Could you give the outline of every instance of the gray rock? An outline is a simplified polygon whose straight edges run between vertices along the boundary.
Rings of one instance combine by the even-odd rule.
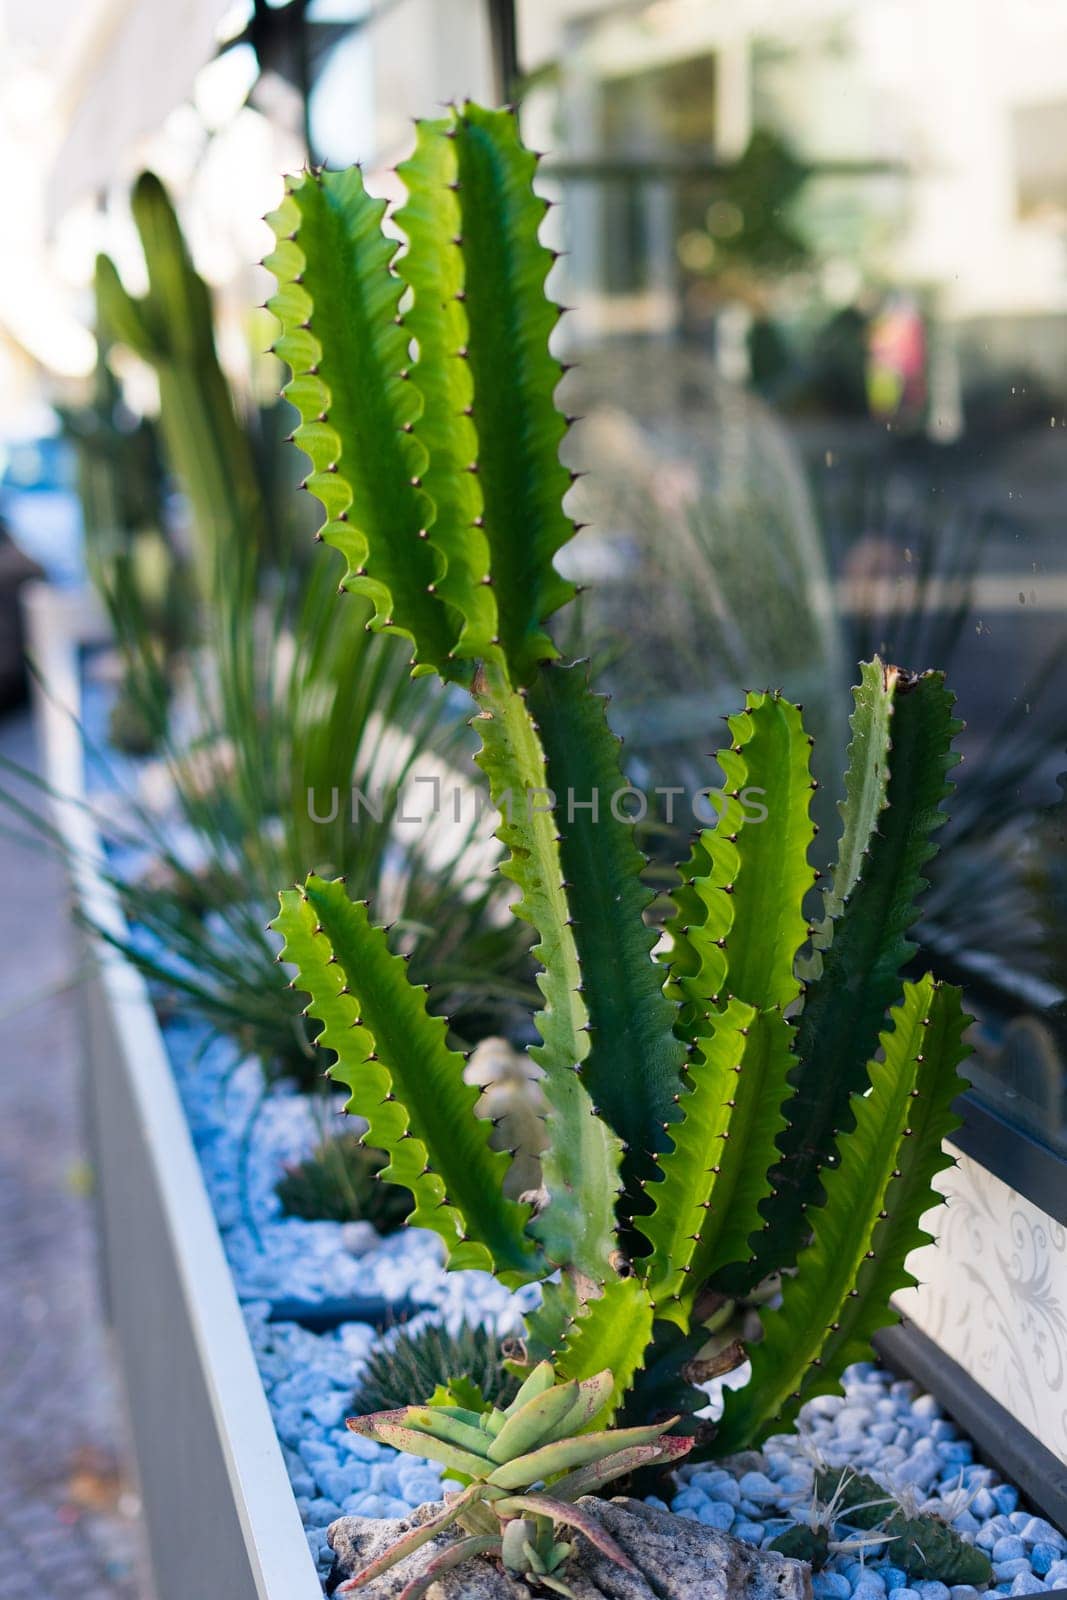
[[[589,1497],[580,1503],[595,1515],[640,1570],[640,1576],[628,1573],[578,1535],[566,1578],[578,1600],[812,1600],[810,1572],[805,1564],[749,1547],[716,1530],[632,1500],[603,1501]],[[336,1557],[327,1588],[328,1594],[384,1551],[404,1533],[439,1514],[441,1505],[424,1506],[403,1521],[385,1521],[361,1517],[344,1517],[330,1526],[327,1539]],[[530,1600],[531,1589],[504,1573],[497,1563],[479,1559],[441,1577],[429,1591],[428,1600]],[[436,1554],[447,1548],[457,1536],[450,1528],[358,1593],[367,1600],[393,1600]]]

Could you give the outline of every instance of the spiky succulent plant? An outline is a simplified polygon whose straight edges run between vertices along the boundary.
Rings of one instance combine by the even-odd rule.
[[[948,1586],[989,1584],[994,1573],[988,1556],[983,1550],[966,1542],[948,1522],[930,1513],[907,1508],[873,1478],[850,1467],[826,1468],[816,1472],[816,1484],[819,1496],[835,1505],[837,1518],[855,1528],[876,1532],[882,1541],[878,1553],[916,1581],[939,1581]]]
[[[610,1411],[614,1386],[610,1370],[580,1380],[557,1382],[550,1361],[536,1365],[509,1406],[473,1410],[443,1401],[348,1419],[348,1427],[383,1444],[440,1462],[466,1485],[437,1517],[416,1528],[337,1590],[338,1594],[352,1593],[458,1522],[465,1537],[446,1547],[402,1592],[399,1600],[420,1600],[443,1572],[479,1555],[496,1555],[511,1574],[532,1576],[540,1586],[568,1597],[574,1593],[561,1574],[573,1548],[563,1531],[578,1530],[603,1553],[629,1571],[635,1571],[632,1561],[593,1516],[575,1502],[638,1468],[675,1462],[686,1454],[693,1440],[667,1434],[677,1417],[635,1429],[590,1431]]]
[[[411,1208],[409,1192],[379,1178],[387,1158],[362,1143],[355,1134],[350,1132],[325,1139],[307,1158],[288,1167],[275,1189],[285,1214],[309,1220],[344,1222],[367,1221],[383,1236],[401,1227]]]
[[[506,1284],[542,1283],[542,1304],[527,1320],[527,1362],[551,1359],[565,1381],[614,1373],[605,1413],[641,1423],[705,1404],[686,1380],[705,1341],[705,1289],[733,1295],[784,1271],[781,1304],[766,1303],[748,1387],[730,1394],[711,1450],[736,1451],[790,1422],[805,1399],[832,1388],[887,1321],[934,1192],[965,1050],[959,993],[927,978],[903,984],[910,926],[947,788],[955,723],[942,676],[868,662],[856,693],[840,843],[818,921],[808,924],[811,776],[801,711],[776,693],[753,693],[730,723],[715,824],[701,832],[683,869],[662,962],[631,818],[645,799],[625,782],[615,740],[582,665],[561,665],[544,620],[573,593],[552,562],[574,531],[560,504],[570,480],[557,455],[566,424],[553,403],[561,368],[547,346],[557,315],[543,289],[553,256],[538,240],[545,206],[530,186],[535,167],[511,115],[468,105],[419,128],[414,156],[400,168],[409,198],[397,217],[407,248],[383,232],[384,203],[370,198],[358,170],[296,176],[273,218],[279,352],[295,372],[286,392],[303,417],[295,438],[313,462],[307,483],[327,509],[322,534],[349,563],[344,585],[373,599],[375,626],[409,638],[414,667],[468,687],[519,916],[536,929],[542,1003],[535,1017],[548,1134],[537,1195],[514,1200],[504,1188],[509,1163],[473,1112],[477,1092],[366,905],[317,875],[282,893],[278,929],[337,1079],[415,1203],[410,1221],[440,1233],[452,1267],[489,1268]]]
[[[374,1346],[361,1372],[352,1406],[362,1412],[391,1411],[403,1406],[413,1394],[430,1395],[448,1391],[455,1400],[506,1406],[514,1399],[520,1383],[505,1367],[505,1343],[491,1327],[462,1321],[455,1329],[431,1322],[410,1333],[403,1328]]]

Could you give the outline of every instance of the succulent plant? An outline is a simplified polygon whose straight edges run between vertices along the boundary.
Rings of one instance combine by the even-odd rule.
[[[412,1332],[401,1329],[374,1346],[362,1371],[352,1407],[362,1413],[396,1410],[406,1404],[412,1394],[431,1395],[446,1391],[468,1403],[508,1406],[518,1392],[519,1382],[505,1366],[505,1343],[492,1328],[463,1321],[454,1330],[443,1324],[429,1323]]]
[[[344,1222],[367,1221],[383,1236],[396,1230],[404,1223],[412,1205],[408,1191],[379,1178],[386,1161],[385,1155],[362,1144],[354,1133],[345,1133],[324,1140],[308,1159],[291,1165],[275,1188],[285,1214],[309,1220]]]
[[[911,1512],[871,1476],[846,1468],[822,1468],[815,1474],[818,1495],[835,1503],[839,1519],[855,1528],[876,1531],[882,1538],[879,1554],[917,1581],[938,1581],[949,1586],[988,1584],[994,1573],[987,1553],[964,1540],[948,1522],[931,1513]]]
[[[411,1532],[337,1590],[339,1594],[354,1592],[457,1522],[466,1537],[447,1547],[402,1592],[400,1600],[421,1600],[441,1573],[479,1555],[497,1556],[510,1574],[531,1577],[540,1586],[567,1597],[574,1594],[562,1575],[572,1547],[566,1532],[577,1530],[613,1561],[633,1572],[633,1563],[602,1526],[577,1501],[638,1468],[675,1462],[686,1454],[693,1440],[666,1434],[677,1418],[629,1430],[589,1431],[610,1408],[615,1383],[610,1370],[579,1380],[557,1382],[550,1361],[534,1367],[509,1406],[472,1409],[446,1402],[414,1406],[348,1419],[348,1427],[396,1449],[441,1462],[467,1486],[450,1499],[441,1515]]]
[[[566,424],[553,399],[562,370],[547,344],[558,314],[543,292],[553,257],[537,236],[546,207],[530,187],[537,159],[522,147],[514,117],[468,104],[419,127],[414,155],[400,169],[409,198],[396,217],[408,249],[382,231],[384,204],[367,195],[359,170],[299,174],[273,217],[278,351],[295,373],[285,392],[303,417],[294,437],[312,460],[307,483],[326,508],[322,535],[349,563],[343,586],[372,599],[373,626],[408,638],[414,668],[468,688],[518,916],[535,928],[541,998],[534,1049],[547,1109],[540,1191],[516,1201],[507,1191],[508,1160],[473,1113],[478,1093],[367,906],[319,875],[283,892],[276,926],[337,1079],[415,1203],[410,1221],[440,1234],[451,1266],[490,1269],[507,1285],[541,1282],[542,1304],[526,1319],[526,1365],[550,1358],[565,1381],[613,1371],[610,1414],[641,1422],[705,1405],[686,1378],[705,1343],[705,1290],[734,1295],[783,1272],[781,1302],[764,1304],[748,1387],[728,1393],[722,1422],[700,1450],[737,1451],[789,1423],[805,1400],[833,1388],[886,1322],[935,1193],[965,1049],[960,994],[926,976],[904,984],[910,928],[942,810],[957,724],[942,676],[867,662],[856,691],[839,848],[818,920],[809,923],[812,776],[802,713],[776,692],[754,692],[730,722],[714,825],[701,831],[681,872],[662,960],[632,823],[645,798],[626,783],[615,739],[583,665],[562,665],[544,622],[573,592],[552,561],[574,531],[560,504],[570,480],[557,455]]]
[[[167,459],[190,504],[199,587],[203,595],[220,596],[226,584],[234,585],[239,555],[249,543],[262,547],[267,538],[267,518],[248,434],[241,423],[216,353],[210,292],[194,268],[171,201],[157,176],[145,171],[135,184],[130,205],[145,254],[149,283],[147,294],[138,300],[125,289],[111,259],[101,254],[96,263],[96,294],[100,320],[110,336],[124,344],[154,369],[159,381],[161,426]]]

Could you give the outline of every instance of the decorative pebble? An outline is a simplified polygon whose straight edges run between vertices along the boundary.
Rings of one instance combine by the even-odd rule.
[[[1033,1571],[1039,1576],[1046,1576],[1055,1564],[1058,1556],[1057,1547],[1049,1543],[1041,1542],[1033,1545],[1030,1554],[1030,1561]]]
[[[848,1579],[839,1574],[827,1571],[815,1575],[813,1579],[813,1592],[817,1600],[848,1600],[852,1592]]]
[[[991,1558],[995,1564],[1001,1563],[1019,1558],[1026,1559],[1026,1547],[1024,1541],[1015,1534],[998,1538],[992,1547]]]
[[[1038,1517],[1029,1517],[1019,1533],[1025,1543],[1034,1545],[1041,1544],[1062,1551],[1067,1549],[1067,1539],[1046,1520]]]

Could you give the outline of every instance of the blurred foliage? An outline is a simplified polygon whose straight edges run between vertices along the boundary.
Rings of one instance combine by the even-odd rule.
[[[275,1189],[285,1214],[310,1221],[369,1222],[383,1237],[401,1227],[413,1207],[408,1191],[379,1177],[387,1159],[382,1153],[364,1146],[356,1134],[346,1133],[324,1140],[309,1158],[289,1167]]]

